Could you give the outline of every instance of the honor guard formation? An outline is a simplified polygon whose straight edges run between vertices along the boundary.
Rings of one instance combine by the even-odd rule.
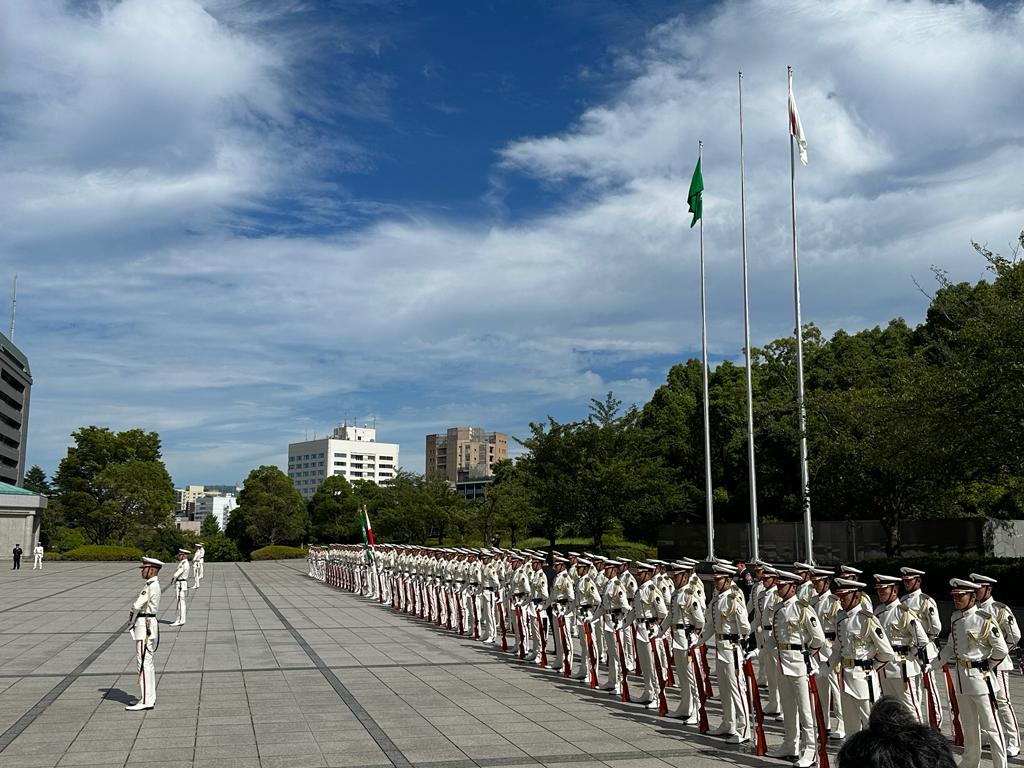
[[[493,548],[484,549],[333,545],[308,549],[309,577],[363,596],[467,638],[499,647],[511,657],[644,707],[759,754],[792,761],[797,768],[828,767],[828,747],[867,727],[872,705],[885,694],[899,699],[917,721],[941,731],[948,719],[954,744],[964,747],[962,768],[978,768],[983,747],[989,747],[994,768],[1020,753],[1019,728],[1009,696],[1010,650],[1022,636],[1010,608],[992,599],[996,579],[979,574],[949,581],[954,608],[947,640],[938,648],[942,627],[936,601],[921,591],[923,571],[904,567],[899,575],[875,574],[871,579],[877,606],[868,595],[868,577],[846,564],[827,569],[799,562],[786,569],[759,562],[748,563],[754,581],[748,597],[736,582],[740,570],[726,559],[705,563],[693,560],[635,562],[596,555]],[[764,725],[769,720],[782,723],[783,741],[768,748]],[[721,720],[712,728],[708,704],[717,698]],[[140,675],[147,673],[140,650]]]

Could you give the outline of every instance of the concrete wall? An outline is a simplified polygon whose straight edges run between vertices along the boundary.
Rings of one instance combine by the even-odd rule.
[[[46,507],[47,501],[46,497],[36,495],[8,494],[0,494],[0,562],[11,563],[11,552],[16,544],[20,544],[23,551],[23,565],[26,557],[31,568],[32,551],[38,541],[41,519],[38,513]]]
[[[1003,557],[1024,557],[1024,520],[989,520],[982,517],[909,521],[900,525],[903,556],[938,555],[969,555]],[[812,523],[815,561],[828,563],[886,558],[885,535],[881,524],[873,519],[852,521],[820,521]],[[804,557],[802,523],[767,523],[759,527],[759,549],[761,558],[770,562],[791,562]],[[670,559],[682,556],[702,557],[706,555],[706,526],[701,523],[682,526],[664,526],[659,532],[658,550],[660,558]],[[715,525],[715,555],[737,559],[750,557],[749,523],[730,523]]]

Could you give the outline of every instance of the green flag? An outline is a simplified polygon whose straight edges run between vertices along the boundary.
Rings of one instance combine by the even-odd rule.
[[[373,558],[367,533],[366,518],[361,515],[360,520],[361,530],[363,538],[364,556],[368,564],[373,563]]]
[[[693,218],[691,222],[691,228],[695,225],[698,220],[702,218],[702,194],[704,187],[701,170],[701,160],[698,159],[693,175],[690,186],[687,199],[689,206],[689,212],[693,214]]]

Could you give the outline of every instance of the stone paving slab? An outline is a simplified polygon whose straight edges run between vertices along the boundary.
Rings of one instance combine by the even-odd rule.
[[[0,572],[0,767],[51,768],[70,766],[209,768],[361,767],[512,768],[518,766],[644,768],[655,766],[785,766],[789,763],[764,759],[655,714],[472,641],[307,578],[302,561],[234,564],[209,563],[200,589],[189,593],[188,624],[170,628],[174,606],[166,572],[161,622],[161,643],[155,657],[158,680],[158,707],[142,714],[123,711],[138,695],[133,644],[124,630],[128,609],[141,584],[135,565],[120,563],[47,563],[43,571]],[[781,726],[768,724],[769,746],[781,739]],[[717,722],[717,704],[710,702],[709,718]]]

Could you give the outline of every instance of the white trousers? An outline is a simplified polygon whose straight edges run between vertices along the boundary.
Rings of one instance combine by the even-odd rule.
[[[675,679],[681,700],[675,711],[675,715],[689,717],[696,714],[699,701],[699,695],[697,691],[696,673],[693,666],[696,655],[695,649],[685,650],[674,647],[673,652],[675,667]],[[695,663],[700,663],[698,658]]]
[[[784,726],[784,737],[782,746],[788,754],[801,755],[809,750],[813,752],[816,747],[816,726],[811,704],[807,675],[791,676],[780,673],[778,677],[780,697],[783,706]]]
[[[833,714],[836,721],[834,732],[841,738],[845,738],[845,725],[842,715],[841,692],[839,681],[839,673],[833,669],[829,669],[823,674],[816,674],[823,715],[831,729]]]
[[[193,563],[194,587],[198,589],[199,582],[204,576],[204,561],[200,560]]]
[[[186,623],[187,605],[186,599],[188,590],[187,581],[175,581],[176,593],[176,622],[182,624]]]
[[[723,715],[722,720],[722,730],[739,734],[741,739],[749,739],[749,717],[745,677],[739,664],[740,651],[736,649],[725,649],[717,648],[716,653],[716,669]]]
[[[153,656],[153,652],[155,645],[155,638],[135,641],[140,692],[140,703],[147,704],[156,704],[156,680]]]
[[[485,589],[480,593],[479,602],[480,632],[482,639],[486,642],[494,642],[499,630],[496,620],[496,607],[495,600],[496,594],[493,589]]]
[[[987,694],[977,695],[962,693],[957,698],[964,737],[964,754],[959,768],[978,768],[981,761],[981,746],[983,742],[991,745],[992,768],[1007,768],[1006,744],[999,727],[996,707]]]
[[[918,699],[918,691],[924,689],[921,685],[920,676],[910,677],[906,682],[900,677],[884,676],[880,678],[882,693],[899,699],[914,715],[919,722],[928,724],[927,703]]]
[[[841,694],[843,719],[846,735],[851,735],[867,727],[872,702],[866,699],[862,700],[854,697],[845,690]]]
[[[42,569],[42,555],[36,554],[35,556],[34,554],[33,570],[38,569]]]
[[[996,694],[998,717],[1001,728],[1005,738],[1007,747],[1020,748],[1020,734],[1017,719],[1009,697],[1009,674],[1005,671],[998,673],[1001,688],[1000,692]]]
[[[767,693],[763,706],[764,711],[770,713],[779,713],[782,708],[780,700],[780,676],[777,651],[772,648],[766,648],[759,660],[759,666],[764,668]]]

